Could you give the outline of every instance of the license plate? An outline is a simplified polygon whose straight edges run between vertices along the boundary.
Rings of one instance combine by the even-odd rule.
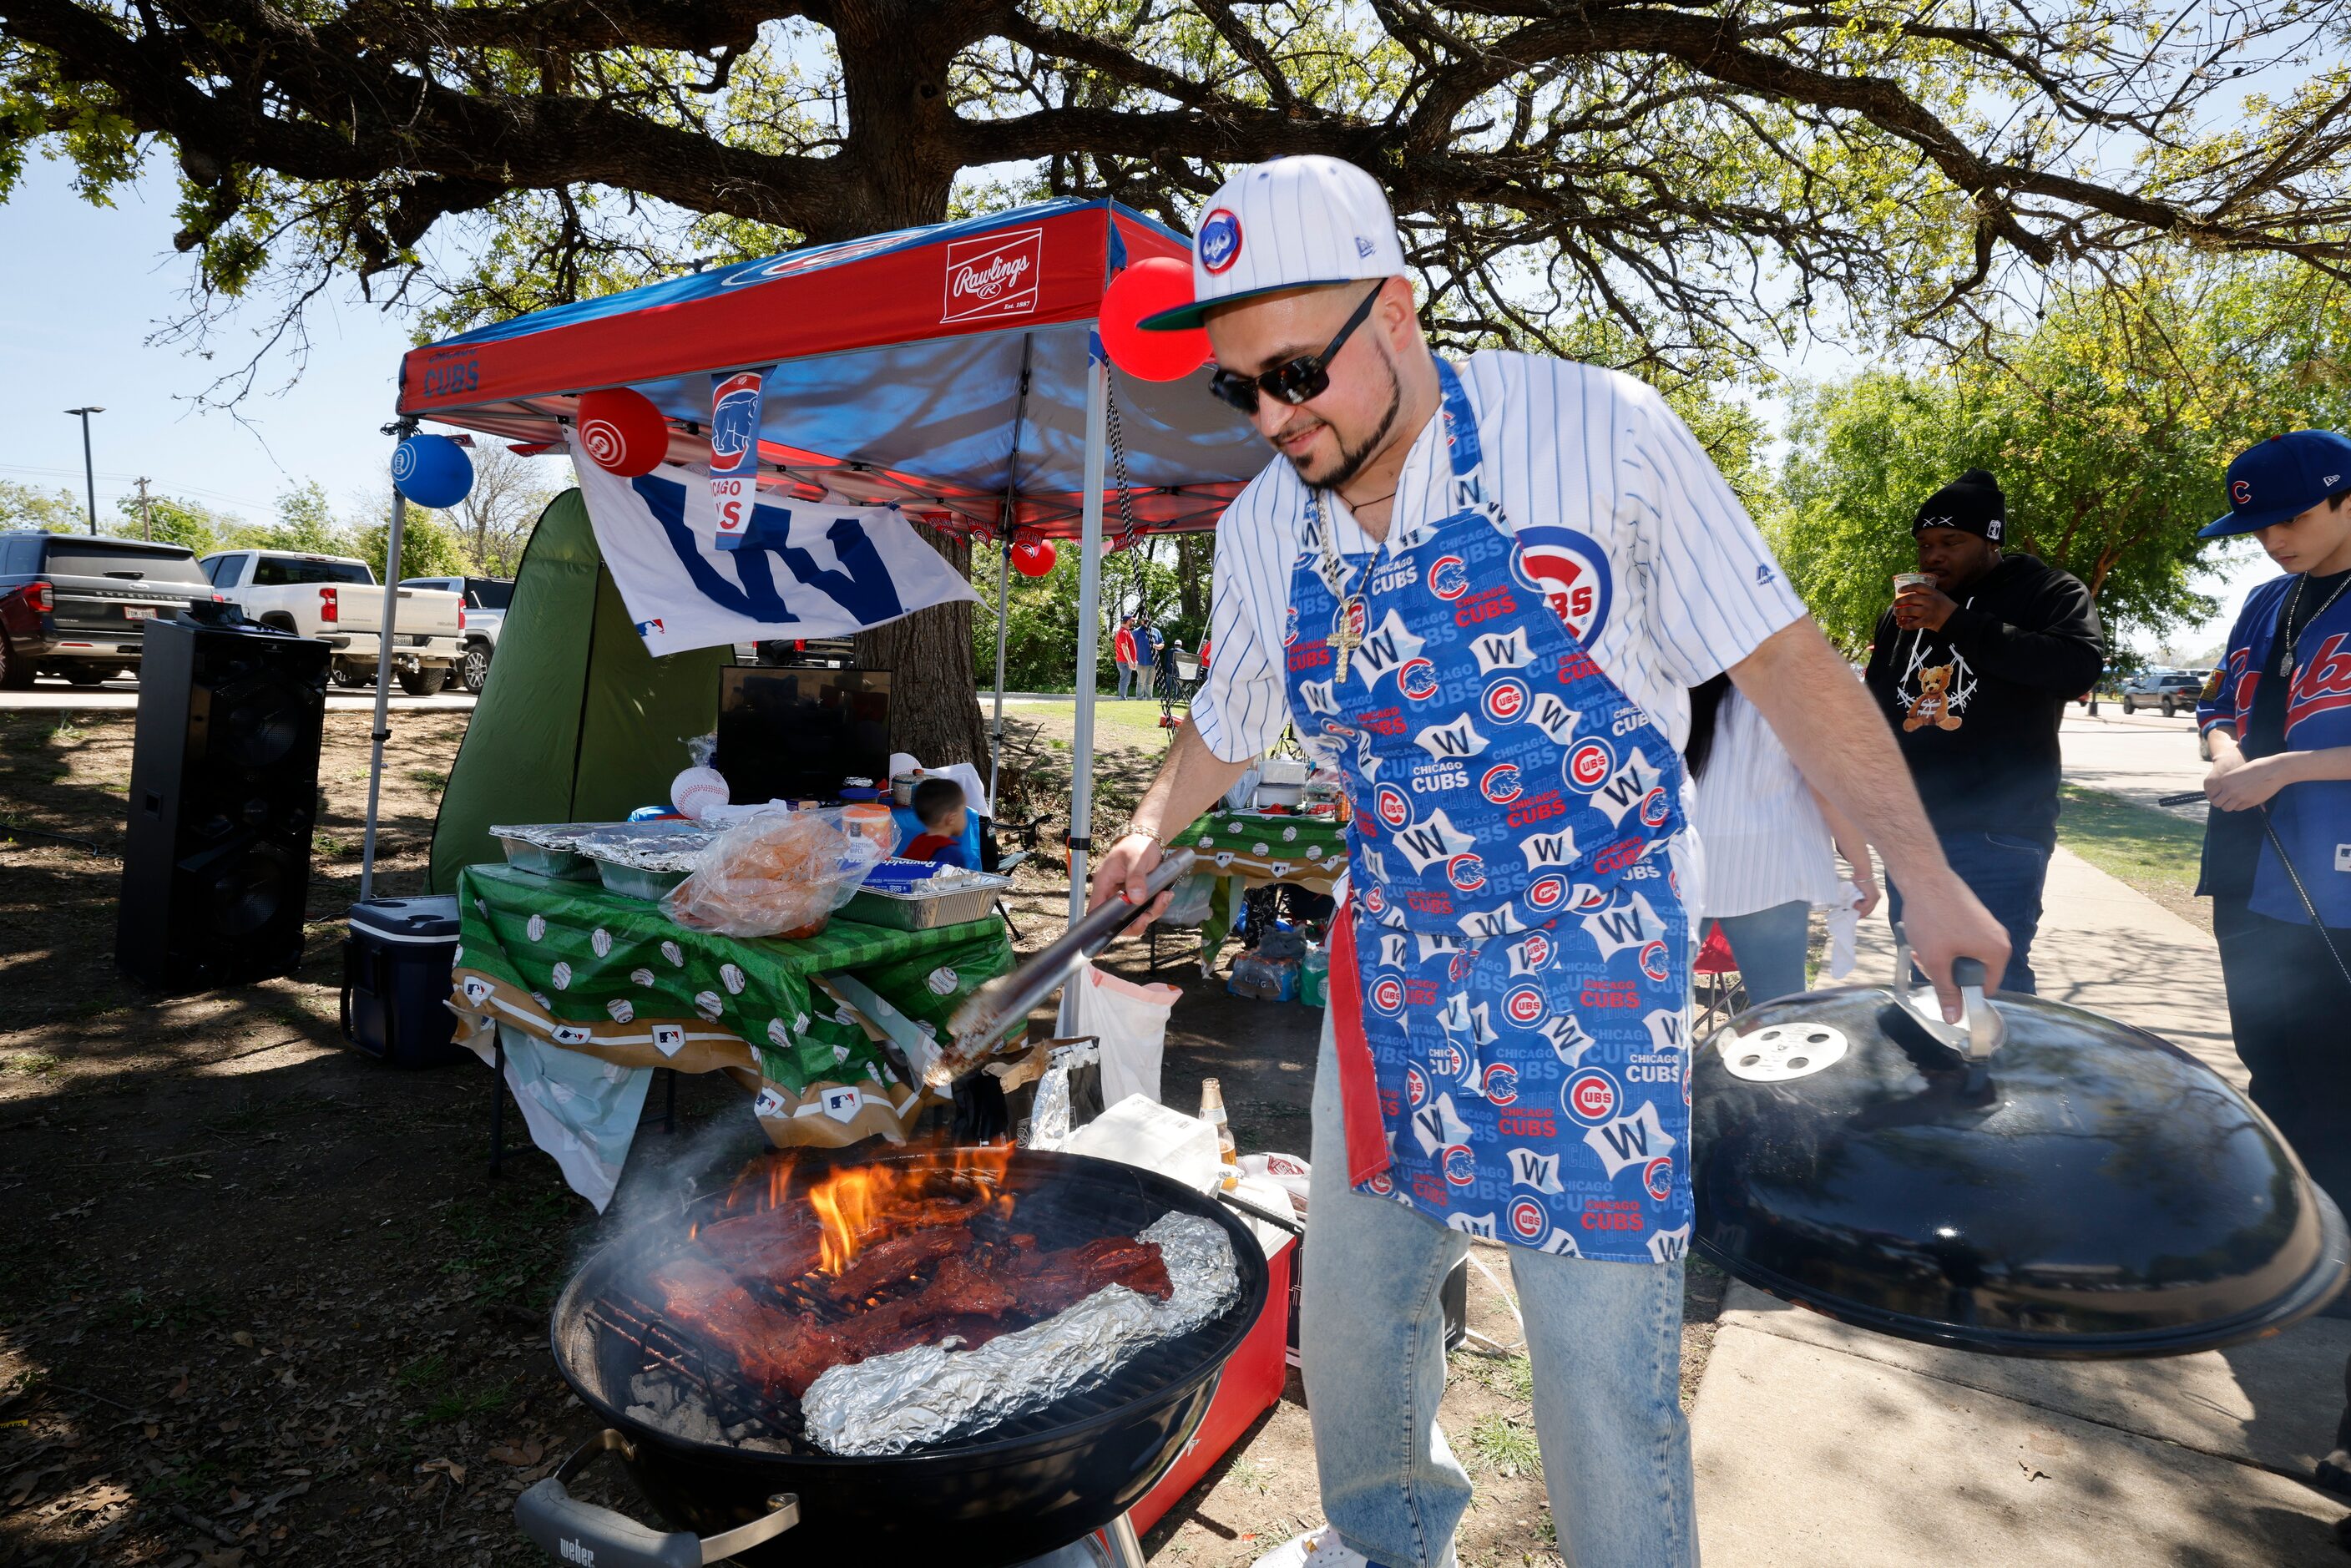
[[[152,619],[158,613],[156,607],[130,605],[124,605],[123,610],[124,616],[130,621],[142,621]]]

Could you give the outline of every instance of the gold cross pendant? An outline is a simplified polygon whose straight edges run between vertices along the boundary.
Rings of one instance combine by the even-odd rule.
[[[1335,617],[1333,630],[1327,640],[1336,651],[1335,670],[1337,681],[1343,682],[1348,676],[1353,652],[1363,643],[1364,636],[1361,622],[1364,613],[1361,600],[1352,598],[1343,601]]]

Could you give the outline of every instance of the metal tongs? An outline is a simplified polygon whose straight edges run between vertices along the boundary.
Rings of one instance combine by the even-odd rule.
[[[1931,986],[1914,989],[1908,981],[1914,965],[1906,934],[1898,924],[1894,932],[1896,942],[1896,997],[1929,1036],[1972,1064],[1988,1061],[2006,1040],[2005,1021],[1986,998],[1987,967],[1980,959],[1960,956],[1953,961],[1952,977],[1961,994],[1964,1013],[1959,1024],[1949,1023],[1941,1017],[1940,1005]]]
[[[1081,967],[1142,915],[1164,891],[1194,871],[1196,856],[1186,848],[1168,854],[1146,877],[1144,896],[1140,904],[1113,900],[1088,912],[1042,952],[975,991],[948,1020],[950,1038],[923,1075],[927,1086],[942,1089],[977,1066],[1008,1036],[1026,1025],[1031,1012]]]

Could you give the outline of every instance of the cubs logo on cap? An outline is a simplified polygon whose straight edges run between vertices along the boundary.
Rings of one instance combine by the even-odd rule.
[[[1202,221],[1196,238],[1196,254],[1200,267],[1212,275],[1223,274],[1238,261],[1242,248],[1242,233],[1239,220],[1229,209],[1218,207],[1210,211]]]
[[[1403,276],[1408,271],[1389,205],[1375,179],[1360,168],[1327,155],[1302,155],[1272,160],[1240,170],[1214,194],[1199,220],[1192,246],[1194,296],[1192,302],[1143,319],[1139,325],[1146,330],[1176,330],[1197,327],[1213,306],[1283,289]]]

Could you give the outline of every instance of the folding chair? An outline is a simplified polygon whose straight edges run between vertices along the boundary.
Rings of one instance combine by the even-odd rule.
[[[1744,987],[1732,950],[1718,921],[1709,921],[1693,967],[1694,977],[1702,978],[1704,1004],[1697,1033],[1702,1037],[1746,1008]]]

